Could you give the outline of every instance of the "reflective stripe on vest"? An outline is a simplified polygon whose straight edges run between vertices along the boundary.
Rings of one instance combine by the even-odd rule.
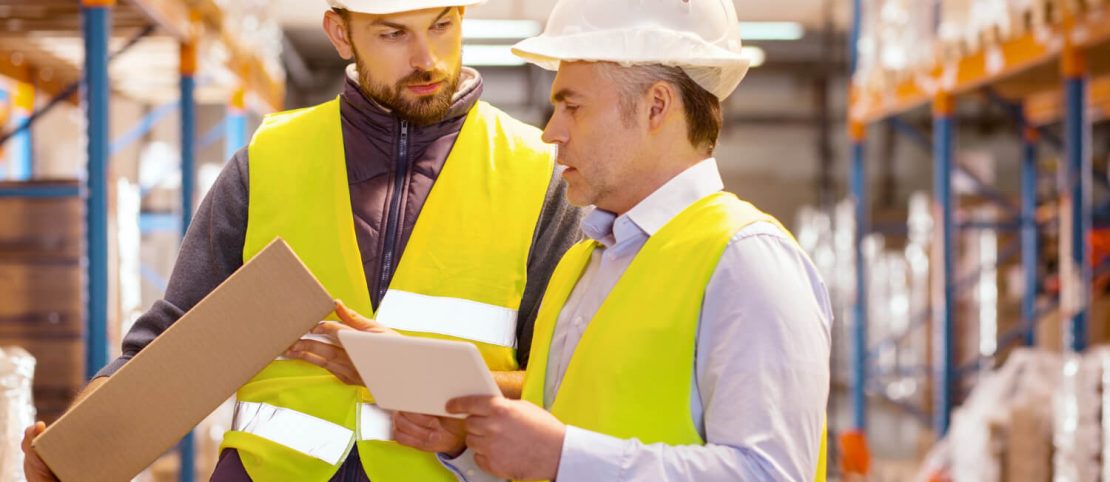
[[[782,227],[776,220],[728,193],[715,193],[694,203],[650,237],[614,286],[582,335],[549,411],[565,423],[624,439],[636,438],[646,444],[701,445],[705,443],[694,424],[689,405],[695,361],[696,334],[706,287],[730,239],[739,229],[756,222],[769,222]],[[564,256],[551,277],[537,318],[522,398],[544,407],[544,388],[553,330],[560,312],[588,264],[597,243],[589,239],[572,247]],[[824,453],[816,461],[817,480],[824,481]]]
[[[359,404],[359,426],[358,440],[363,441],[371,440],[388,441],[392,440],[392,413],[381,408],[374,404]]]
[[[264,403],[244,402],[236,402],[233,424],[234,430],[253,434],[331,464],[338,464],[347,453],[353,442],[353,432],[342,426],[301,412]]]
[[[408,335],[462,339],[476,344],[491,370],[517,370],[513,346],[516,313],[523,295],[532,240],[554,168],[553,150],[540,140],[540,132],[513,119],[481,101],[470,112],[406,242],[378,318]],[[374,316],[354,228],[338,100],[310,108],[268,116],[250,143],[248,224],[243,256],[247,261],[276,236],[283,237],[331,295],[367,317]],[[453,476],[431,455],[390,442],[390,416],[376,407],[367,388],[346,385],[325,370],[300,360],[275,360],[238,391],[238,400],[280,407],[351,430],[365,471],[374,482],[453,481]],[[256,481],[327,481],[339,466],[304,454],[290,444],[257,435],[274,433],[267,427],[249,432],[229,431],[221,448],[236,448],[250,477]]]
[[[390,328],[415,332],[435,333],[510,348],[514,346],[517,316],[517,310],[465,299],[432,296],[391,289],[386,293],[376,314],[377,321]],[[443,322],[451,319],[451,323]]]
[[[373,404],[359,404],[359,420],[357,433],[331,422],[294,410],[256,402],[236,402],[232,426],[234,430],[253,434],[332,464],[338,463],[347,452],[354,436],[361,441],[372,440],[387,441],[392,440],[392,413]]]

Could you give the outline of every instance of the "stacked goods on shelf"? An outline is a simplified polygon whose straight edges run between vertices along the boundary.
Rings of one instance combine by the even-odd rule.
[[[868,368],[875,377],[874,388],[891,400],[921,405],[926,402],[921,367],[926,365],[927,355],[929,292],[929,249],[932,226],[929,197],[924,192],[911,195],[907,220],[907,236],[905,240],[890,240],[879,234],[868,234],[861,244],[866,267],[868,343],[873,355]],[[799,212],[796,230],[800,244],[810,255],[825,281],[835,305],[837,319],[835,339],[843,342],[851,339],[852,312],[856,289],[853,241],[856,229],[852,201],[842,201],[831,216],[808,207]],[[834,346],[835,379],[849,382],[852,350],[848,347]]]
[[[65,410],[84,382],[83,300],[82,289],[83,270],[81,261],[84,231],[84,204],[81,198],[72,196],[59,198],[0,197],[0,293],[4,293],[0,308],[0,346],[18,346],[24,348],[38,360],[33,386],[35,403],[40,419],[51,422]],[[2,183],[0,187],[39,186],[67,186],[75,189],[76,183]]]
[[[281,27],[268,11],[272,6],[269,0],[216,0],[215,3],[222,12],[223,31],[231,33],[240,48],[255,54],[270,77],[276,79],[284,79],[285,71],[281,60],[283,37]]]
[[[948,435],[935,445],[915,480],[935,480],[939,474],[957,482],[1110,482],[1110,432],[1110,347],[1098,347],[1079,355],[1021,348],[1015,350],[1001,368],[983,377],[964,404],[955,410]]]
[[[1084,13],[1105,0],[864,0],[858,49],[859,55],[855,84],[865,89],[877,92],[891,92],[901,82],[930,71],[1024,34],[1040,32],[1059,21],[1062,10]]]
[[[859,54],[855,80],[857,84],[876,89],[893,89],[897,82],[915,74],[919,69],[932,65],[935,55],[931,48],[935,43],[935,20],[936,12],[932,1],[910,0],[865,0],[863,5],[860,35],[858,49]]]
[[[1056,402],[1054,437],[1056,451],[1053,462],[1055,480],[1061,482],[1094,482],[1110,480],[1110,464],[1103,463],[1110,459],[1110,387],[1110,349],[1103,347],[1090,350],[1082,355],[1069,355],[1064,364],[1062,382]]]
[[[1061,384],[1062,362],[1059,354],[1023,348],[1014,351],[1001,368],[982,377],[964,404],[954,411],[948,435],[934,446],[914,481],[949,480],[960,482],[1061,482],[1067,479],[1052,479],[1054,429],[1053,406],[1055,394]]]
[[[35,368],[35,359],[23,349],[16,347],[0,347],[0,482],[23,482],[22,473],[23,456],[20,447],[24,429],[35,420],[35,412],[32,402],[32,379]]]
[[[833,306],[835,320],[843,320],[833,324],[833,384],[845,385],[851,382],[851,349],[843,341],[851,339],[852,308],[855,296],[855,270],[853,244],[855,226],[852,202],[847,200],[838,203],[832,215],[808,206],[799,210],[794,231],[800,245],[810,256],[826,284]]]

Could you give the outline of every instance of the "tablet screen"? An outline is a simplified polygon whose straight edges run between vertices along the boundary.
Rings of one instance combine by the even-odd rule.
[[[462,418],[445,412],[446,401],[458,397],[476,395],[501,396],[499,390],[475,345],[465,342],[361,332],[348,330],[339,332],[339,337],[354,365],[379,407],[389,410]]]

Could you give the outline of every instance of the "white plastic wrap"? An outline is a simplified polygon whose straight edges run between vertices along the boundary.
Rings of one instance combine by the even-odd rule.
[[[1107,443],[1110,413],[1110,350],[1104,347],[1091,350],[1083,355],[1068,354],[1062,370],[1062,384],[1056,399],[1054,440],[1055,452],[1053,460],[1054,482],[1092,482],[1106,480],[1106,475],[1110,467],[1103,463],[1110,447]]]
[[[854,79],[856,83],[871,89],[882,91],[892,88],[892,81],[902,80],[909,75],[927,70],[934,63],[935,23],[936,11],[934,7],[936,0],[865,0],[862,11],[860,36],[857,45],[857,69]]]
[[[268,11],[274,6],[268,0],[217,0],[216,4],[223,10],[224,29],[236,37],[243,48],[258,55],[264,67],[273,78],[283,79],[285,75],[281,62],[283,44],[281,27]]]
[[[928,480],[936,472],[946,472],[954,482],[1047,482],[1051,445],[1053,438],[1053,398],[1061,382],[1062,364],[1059,354],[1024,348],[1014,350],[1001,368],[982,377],[965,402],[954,411],[948,435],[932,449],[916,480]]]
[[[35,358],[23,349],[18,347],[0,347],[0,433],[4,434],[0,442],[0,482],[25,482],[22,469],[23,455],[20,447],[24,430],[35,421],[35,412],[32,399],[32,383],[35,365]]]

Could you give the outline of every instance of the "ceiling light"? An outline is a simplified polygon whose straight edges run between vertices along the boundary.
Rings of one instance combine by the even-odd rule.
[[[523,39],[538,36],[542,32],[541,23],[531,20],[500,20],[478,19],[463,19],[462,30],[464,39]]]
[[[524,60],[514,55],[511,51],[511,45],[463,45],[462,52],[462,56],[463,64],[470,66],[520,66],[525,64]]]
[[[804,27],[799,22],[740,22],[740,31],[743,41],[789,41],[801,39],[805,33]]]

